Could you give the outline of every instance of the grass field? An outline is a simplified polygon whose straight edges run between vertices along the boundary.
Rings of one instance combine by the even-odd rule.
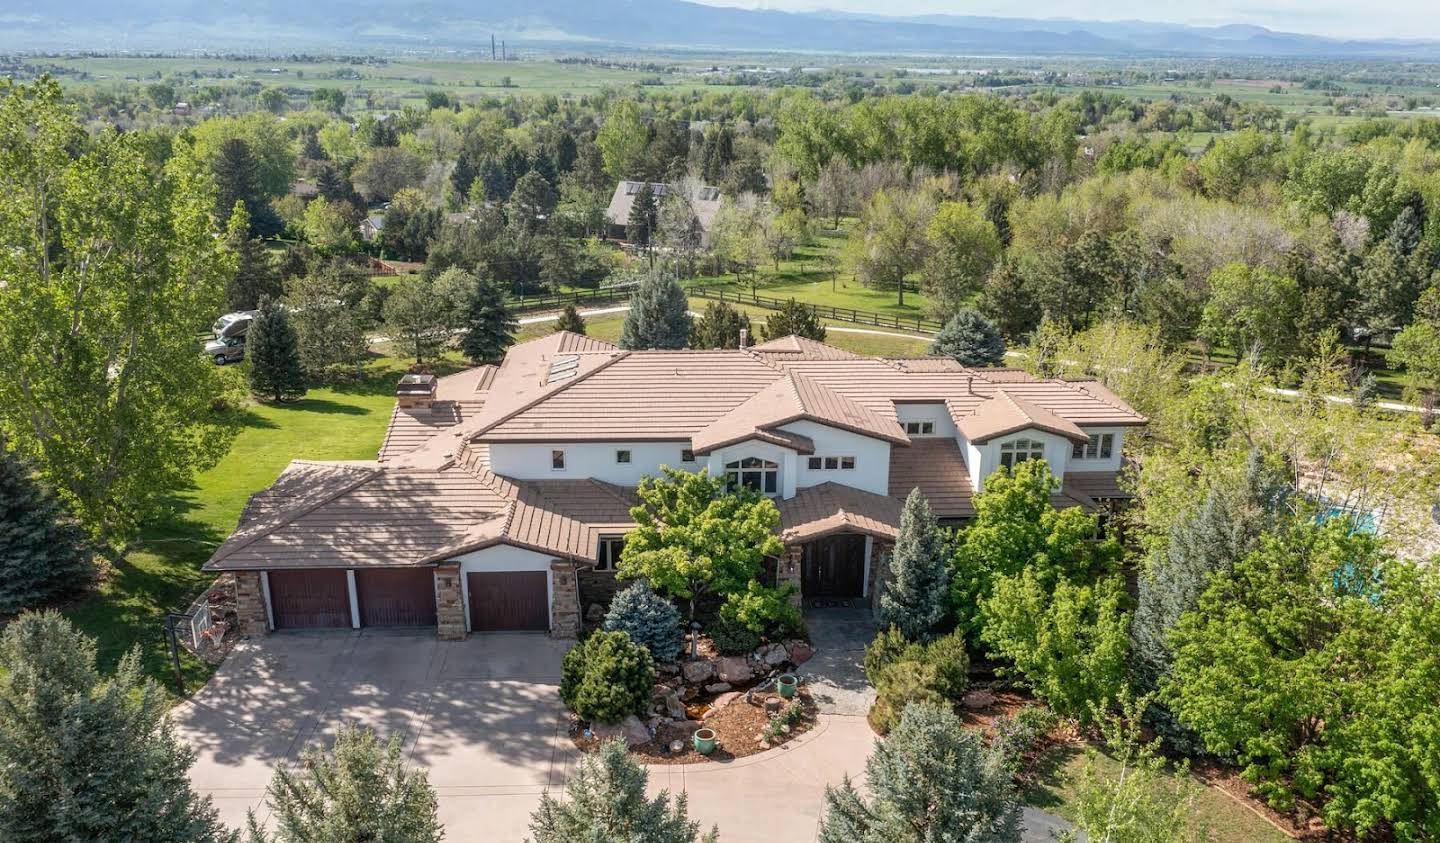
[[[1226,795],[1197,782],[1193,815],[1198,825],[1211,843],[1282,843],[1290,838]],[[1022,795],[1025,804],[1044,810],[1073,821],[1076,817],[1075,802],[1086,762],[1085,754],[1074,745],[1054,748],[1042,761],[1035,780]],[[1101,753],[1097,758],[1097,770],[1102,777],[1113,779],[1119,777],[1123,771],[1119,762],[1107,755]]]

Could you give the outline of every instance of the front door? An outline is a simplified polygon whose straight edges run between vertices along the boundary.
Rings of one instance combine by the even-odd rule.
[[[863,596],[866,536],[861,535],[841,534],[812,542],[804,546],[802,589],[805,598],[858,598]]]

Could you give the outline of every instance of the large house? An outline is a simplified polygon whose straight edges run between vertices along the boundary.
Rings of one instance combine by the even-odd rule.
[[[234,534],[210,557],[206,570],[235,572],[242,632],[302,627],[433,626],[447,640],[482,630],[541,630],[560,637],[577,635],[583,612],[608,603],[639,480],[663,465],[723,475],[776,500],[786,553],[773,563],[776,580],[796,586],[806,600],[874,602],[898,531],[902,499],[916,486],[925,492],[938,518],[956,523],[973,516],[972,499],[998,467],[1044,457],[1062,483],[1052,502],[1094,510],[1127,495],[1117,483],[1125,434],[1146,420],[1105,387],[1086,380],[1038,380],[1016,370],[971,370],[945,358],[870,358],[793,336],[732,350],[625,351],[598,340],[562,332],[512,347],[499,366],[482,366],[440,379],[427,375],[404,376],[385,441],[373,462],[291,462],[272,487],[251,497]]]
[[[645,182],[622,180],[617,184],[606,211],[607,235],[618,239],[625,238],[632,207]],[[710,233],[714,219],[721,205],[721,195],[718,187],[695,185],[687,188],[690,206],[699,225],[702,246],[708,246]],[[664,183],[649,183],[658,205],[664,196],[677,187]]]

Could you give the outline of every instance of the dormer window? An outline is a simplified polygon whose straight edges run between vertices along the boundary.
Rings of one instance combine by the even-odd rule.
[[[767,496],[778,495],[778,464],[754,456],[726,463],[726,475],[728,484],[733,488],[744,486],[758,491]]]
[[[1044,443],[1038,440],[1023,438],[1003,443],[1000,448],[1000,464],[1005,467],[1011,468],[1027,460],[1044,458]]]
[[[935,434],[935,421],[906,421],[904,427],[906,435],[930,436]]]

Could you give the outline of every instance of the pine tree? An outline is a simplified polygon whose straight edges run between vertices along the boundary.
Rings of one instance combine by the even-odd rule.
[[[768,341],[791,335],[803,337],[822,343],[826,337],[826,330],[812,308],[790,299],[775,313],[769,316],[765,324],[765,336]]]
[[[243,202],[236,202],[231,215],[227,232],[227,245],[237,258],[237,271],[226,287],[225,306],[228,311],[251,310],[267,295],[278,299],[284,292],[279,276],[266,248],[262,242],[249,236],[249,216]]]
[[[296,399],[304,395],[307,389],[304,369],[300,354],[298,337],[289,317],[288,310],[276,300],[267,297],[262,299],[257,313],[248,332],[246,351],[250,364],[250,387],[254,394],[266,396],[277,402]]]
[[[619,341],[620,348],[631,350],[660,349],[677,349],[686,347],[691,327],[686,296],[676,281],[668,275],[659,272],[647,275],[633,293]]]
[[[615,840],[630,843],[718,843],[718,833],[714,829],[701,836],[698,823],[688,820],[687,797],[683,792],[671,803],[668,791],[663,791],[653,800],[646,798],[647,772],[630,758],[623,742],[609,741],[597,753],[583,755],[567,788],[569,801],[561,801],[545,793],[529,827],[535,843],[610,843]]]
[[[24,609],[40,606],[83,589],[94,576],[91,552],[83,529],[54,494],[37,482],[31,470],[0,440],[0,617],[16,614]]]
[[[949,320],[936,337],[929,350],[930,354],[951,357],[967,367],[998,366],[1003,362],[1007,346],[995,325],[974,310],[962,309]]]
[[[649,181],[643,183],[634,196],[627,221],[626,236],[631,242],[641,246],[648,246],[658,220],[659,209],[657,200]]]
[[[949,587],[949,576],[942,538],[926,498],[919,489],[915,487],[906,499],[902,512],[900,530],[890,562],[893,578],[882,594],[880,604],[881,625],[897,627],[907,639],[913,641],[929,641],[937,635],[947,613],[946,597]]]
[[[260,164],[245,140],[231,137],[220,145],[213,169],[216,198],[215,210],[217,218],[229,219],[236,202],[243,202],[249,216],[251,236],[273,234],[280,229],[278,217],[268,203],[262,186]]]
[[[554,327],[554,331],[566,331],[581,335],[586,335],[586,323],[583,317],[573,305],[566,305],[557,319]]]
[[[474,287],[463,315],[463,326],[466,331],[460,343],[461,351],[474,363],[499,360],[514,341],[518,324],[502,285],[491,279],[480,279]]]
[[[266,791],[274,817],[275,832],[271,835],[260,828],[252,811],[248,819],[248,843],[310,843],[314,841],[403,841],[407,843],[438,843],[445,836],[437,815],[437,799],[424,770],[410,768],[402,754],[399,736],[382,745],[371,730],[348,724],[337,735],[331,753],[313,747],[305,751],[297,770],[279,767]]]
[[[220,824],[210,800],[193,792],[188,776],[194,755],[175,736],[167,720],[169,703],[154,682],[142,678],[138,647],[122,658],[113,676],[104,676],[96,668],[96,644],[56,612],[23,613],[0,634],[0,810],[0,840],[22,843],[57,841],[146,841],[150,843],[216,843],[236,838]]]
[[[701,317],[693,322],[689,347],[697,349],[733,349],[739,347],[742,330],[748,336],[753,336],[749,317],[723,301],[709,303]]]
[[[634,642],[647,648],[656,662],[673,662],[680,652],[682,635],[679,612],[671,602],[655,593],[646,580],[641,579],[615,595],[602,624],[604,631],[625,631]]]
[[[978,733],[965,729],[948,704],[917,701],[906,706],[897,727],[878,744],[866,764],[866,779],[871,798],[867,804],[847,777],[839,788],[826,788],[826,812],[819,838],[820,843],[890,843],[894,841],[966,841],[970,843],[1013,843],[1020,840],[1021,806],[1001,751],[986,746]]]

